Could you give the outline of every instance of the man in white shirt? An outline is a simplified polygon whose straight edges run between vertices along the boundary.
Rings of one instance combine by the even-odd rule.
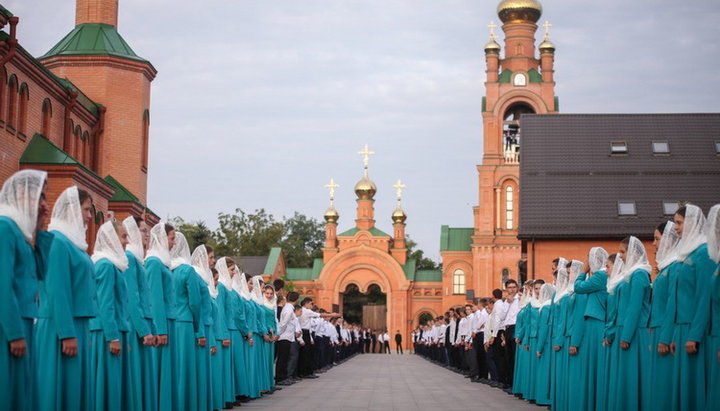
[[[293,320],[294,334],[295,339],[291,344],[290,354],[288,364],[288,377],[294,382],[300,381],[300,379],[297,373],[299,360],[299,350],[306,345],[302,338],[302,334],[299,322],[299,318],[302,313],[302,307],[298,305],[294,309],[294,316]]]
[[[278,356],[276,364],[276,379],[277,385],[290,385],[292,382],[288,378],[288,368],[290,357],[290,353],[292,342],[296,340],[295,334],[294,313],[294,307],[300,295],[296,292],[289,292],[286,298],[287,301],[281,312],[278,324],[278,339],[276,346]]]
[[[516,344],[514,335],[517,316],[520,310],[520,303],[519,305],[520,295],[518,292],[518,285],[515,280],[510,279],[505,282],[505,287],[508,294],[506,298],[507,310],[502,323],[503,333],[503,338],[505,343],[506,369],[506,379],[505,383],[511,388],[513,384],[513,380]]]
[[[387,330],[385,330],[383,334],[383,345],[384,353],[391,354],[390,343],[390,339]]]
[[[489,315],[486,309],[487,303],[487,299],[484,298],[480,300],[480,307],[475,306],[474,318],[471,326],[473,338],[472,341],[473,346],[476,352],[478,367],[478,380],[475,382],[487,382],[488,372],[486,354],[484,343],[484,339],[485,329],[489,319]]]

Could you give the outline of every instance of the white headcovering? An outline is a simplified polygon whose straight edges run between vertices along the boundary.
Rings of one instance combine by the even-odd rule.
[[[212,298],[216,298],[218,294],[218,291],[214,281],[213,275],[208,263],[208,254],[205,245],[199,245],[193,252],[191,256],[191,263],[197,272],[206,283],[210,294]]]
[[[242,297],[246,300],[250,300],[252,298],[250,294],[249,288],[247,285],[247,279],[245,273],[242,273],[236,264],[235,271],[235,275],[232,280],[232,286],[235,291]]]
[[[552,295],[555,293],[556,289],[554,285],[550,283],[546,283],[542,285],[540,291],[539,300],[541,309],[548,306],[552,304]]]
[[[86,227],[84,223],[79,198],[79,192],[77,186],[71,186],[62,192],[55,203],[48,229],[58,231],[64,235],[80,249],[86,250],[88,246],[86,239]]]
[[[568,293],[574,293],[574,286],[575,282],[579,276],[584,266],[584,262],[577,260],[572,260],[570,270],[568,283],[566,288]]]
[[[144,255],[144,250],[142,242],[142,236],[134,217],[130,216],[123,220],[123,226],[125,227],[128,237],[128,243],[126,247],[126,250],[131,252],[135,257],[139,261],[143,261]]]
[[[668,266],[677,260],[677,245],[680,239],[675,229],[674,222],[668,221],[666,224],[661,237],[656,255],[656,259],[658,270],[661,270]]]
[[[717,263],[720,262],[720,218],[718,215],[720,212],[720,204],[716,204],[709,211],[705,230],[708,247],[708,252],[711,259]]]
[[[523,285],[523,287],[520,298],[519,302],[519,306],[521,309],[525,307],[529,302],[530,304],[531,295],[531,291],[526,291],[525,289],[525,285],[530,281],[526,281]]]
[[[275,310],[277,309],[277,297],[275,293],[273,291],[273,295],[272,299],[268,300],[264,295],[264,288],[263,291],[263,297],[262,301],[264,306],[274,311]]]
[[[115,267],[121,271],[127,270],[129,262],[122,246],[116,230],[112,221],[108,221],[101,225],[98,231],[93,253],[90,259],[95,263],[104,258],[108,259]]]
[[[47,178],[47,173],[43,171],[33,170],[20,170],[8,178],[3,185],[0,191],[0,216],[5,216],[13,220],[23,234],[27,241],[31,241],[35,232],[37,223],[39,202],[45,182]]]
[[[677,246],[677,253],[678,261],[683,261],[701,245],[707,242],[704,230],[705,228],[705,217],[699,207],[689,204],[686,208],[681,238]]]
[[[593,247],[590,251],[588,257],[588,262],[591,274],[603,270],[606,264],[609,255],[607,251],[601,247]]]
[[[262,289],[259,283],[262,281],[262,277],[258,275],[251,277],[253,286],[253,290],[251,292],[251,296],[254,301],[259,304],[263,304],[264,299]]]
[[[170,251],[171,262],[170,265],[170,269],[173,270],[183,264],[190,265],[191,260],[191,256],[189,246],[187,241],[184,235],[180,232],[176,230],[175,243],[173,247]]]
[[[171,259],[169,248],[169,242],[167,234],[165,230],[165,223],[161,221],[153,227],[150,232],[150,239],[148,249],[144,260],[146,260],[151,257],[158,257],[165,266],[170,267]]]
[[[632,235],[628,245],[628,250],[625,256],[625,266],[622,273],[623,280],[628,282],[633,272],[640,269],[648,272],[648,274],[651,272],[652,268],[649,264],[645,248],[641,241]]]
[[[624,271],[624,262],[618,253],[614,259],[612,272],[609,274],[609,278],[607,284],[607,289],[610,294],[614,294],[615,287],[623,280],[622,272]]]
[[[218,259],[215,266],[219,276],[218,281],[230,292],[233,288],[233,280],[227,265],[227,261],[226,257],[221,257],[223,258]]]
[[[538,294],[537,296],[535,292],[535,288],[534,283],[530,292],[531,294],[529,301],[530,303],[533,308],[539,308],[541,307],[541,303]]]
[[[568,294],[567,289],[568,283],[567,260],[561,257],[558,262],[557,268],[556,285],[556,294],[554,300],[557,302],[564,296]]]

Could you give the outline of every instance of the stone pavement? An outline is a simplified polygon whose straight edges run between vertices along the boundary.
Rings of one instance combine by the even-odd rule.
[[[239,410],[277,410],[296,411],[313,410],[317,411],[334,410],[352,411],[367,410],[379,411],[390,410],[426,410],[430,411],[461,410],[540,410],[544,409],[513,397],[500,390],[470,381],[462,376],[414,355],[361,354],[323,374],[318,379],[304,380],[275,393],[242,405]]]

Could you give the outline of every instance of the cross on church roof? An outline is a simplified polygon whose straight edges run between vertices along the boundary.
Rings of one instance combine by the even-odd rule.
[[[547,21],[543,24],[544,30],[545,28],[544,38],[545,40],[549,39],[549,30],[552,25],[549,21]]]
[[[327,185],[323,186],[329,189],[330,199],[332,202],[334,199],[334,197],[335,189],[339,187],[339,185],[335,183],[333,178],[331,178],[329,184],[325,184]]]
[[[401,201],[403,188],[404,188],[407,186],[400,181],[402,180],[398,180],[397,183],[392,187],[396,188],[397,198],[398,201]]]
[[[365,169],[369,168],[368,167],[369,160],[369,156],[375,154],[375,152],[369,150],[368,145],[366,143],[363,150],[358,152],[358,154],[362,155]]]
[[[490,36],[491,40],[496,40],[497,37],[494,31],[494,30],[497,26],[492,20],[489,25],[488,23],[488,26],[490,30]]]

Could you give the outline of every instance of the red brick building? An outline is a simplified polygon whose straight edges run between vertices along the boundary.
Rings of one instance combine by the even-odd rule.
[[[121,219],[129,215],[144,216],[152,223],[159,218],[146,210],[150,108],[150,84],[157,72],[150,62],[138,56],[123,39],[117,29],[117,0],[76,0],[76,27],[42,57],[34,58],[17,42],[16,33],[20,19],[0,5],[0,91],[0,182],[21,168],[41,169],[48,172],[48,194],[51,207],[61,191],[73,184],[91,193],[96,207],[96,218],[87,235],[92,243],[97,225],[103,222],[109,211]]]

